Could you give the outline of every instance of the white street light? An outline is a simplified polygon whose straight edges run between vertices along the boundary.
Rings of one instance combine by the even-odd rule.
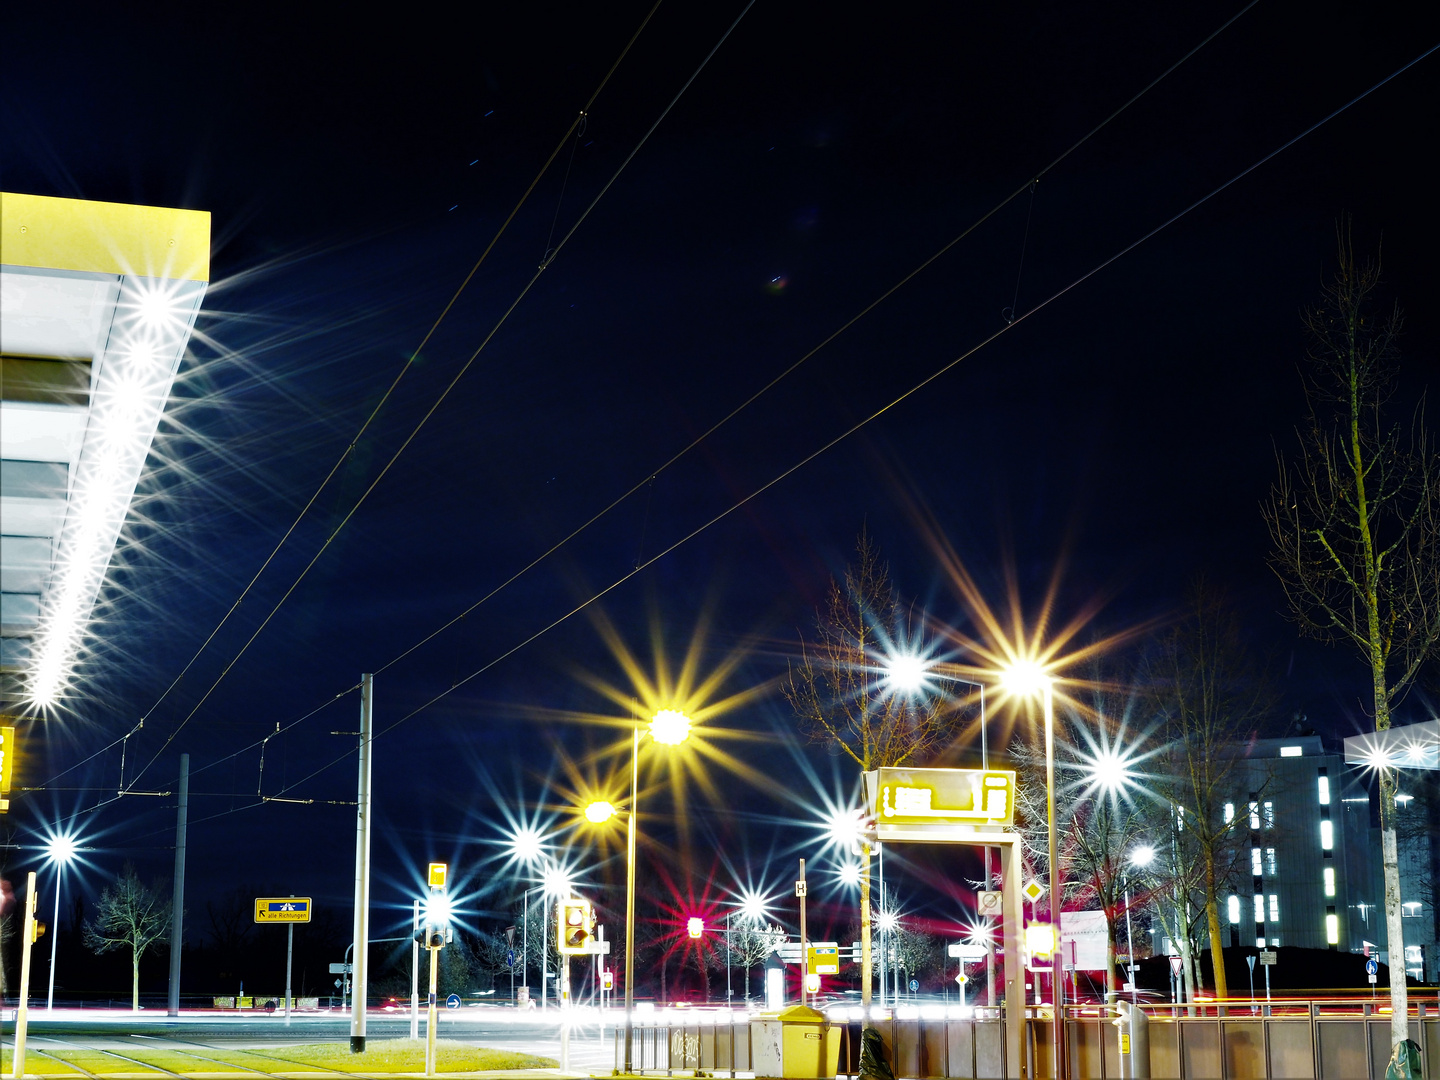
[[[53,1010],[57,948],[58,944],[58,927],[61,875],[64,868],[75,855],[78,849],[73,836],[61,834],[53,837],[46,843],[46,858],[54,865],[56,874],[54,915],[51,930],[52,946],[47,999],[47,1011]]]

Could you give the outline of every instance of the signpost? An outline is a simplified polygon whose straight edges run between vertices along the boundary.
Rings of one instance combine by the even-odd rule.
[[[285,996],[285,1024],[289,1027],[291,1020],[294,924],[311,922],[312,898],[291,896],[283,898],[256,898],[254,918],[255,924],[287,924],[287,950]]]
[[[1262,950],[1259,954],[1259,962],[1264,969],[1267,1005],[1271,1000],[1270,975],[1270,968],[1276,965],[1278,955],[1276,951],[1270,950]]]

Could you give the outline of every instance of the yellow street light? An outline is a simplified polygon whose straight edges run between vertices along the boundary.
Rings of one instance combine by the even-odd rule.
[[[999,673],[1002,686],[1015,697],[1034,699],[1038,695],[1043,702],[1045,750],[1048,846],[1051,928],[1058,941],[1061,925],[1061,893],[1055,807],[1053,680],[1042,664],[1032,659],[1016,659]],[[1052,1047],[1054,1054],[1053,1076],[1064,1079],[1068,1062],[1064,1049],[1064,977],[1062,960],[1052,967],[1052,982],[1054,1003]]]
[[[585,819],[594,824],[601,824],[613,818],[617,811],[613,804],[607,801],[596,801],[587,805],[584,810]]]
[[[689,736],[691,728],[691,720],[684,712],[672,709],[664,709],[657,712],[648,724],[652,740],[665,745],[675,746],[684,742]]]

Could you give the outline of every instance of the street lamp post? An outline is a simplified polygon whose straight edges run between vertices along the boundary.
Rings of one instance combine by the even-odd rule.
[[[628,1074],[632,1071],[633,1055],[633,1018],[634,1008],[633,991],[636,853],[637,846],[638,761],[642,731],[638,723],[632,730],[632,749],[630,799],[627,815],[627,871],[626,904],[624,1072]],[[656,712],[648,724],[650,739],[663,745],[676,746],[686,741],[690,733],[691,721],[685,713],[676,709],[663,709]],[[607,820],[617,812],[610,803],[596,802],[585,808],[586,819],[597,824]]]
[[[1138,848],[1131,854],[1124,869],[1127,946],[1129,957],[1129,968],[1133,1002],[1138,1006],[1138,988],[1135,981],[1137,968],[1134,952],[1133,935],[1130,908],[1131,904],[1128,868],[1130,864],[1143,868],[1153,861],[1155,853],[1153,848],[1147,845]]]
[[[61,875],[65,866],[75,854],[76,846],[72,837],[58,834],[47,843],[47,858],[54,864],[56,873],[54,915],[51,930],[52,949],[51,953],[47,1003],[47,1012],[53,1011],[53,1005],[58,938]]]
[[[1018,696],[1033,697],[1038,690],[1043,704],[1050,904],[1051,923],[1058,955],[1052,953],[1053,1026],[1054,1076],[1064,1080],[1068,1063],[1064,1047],[1064,955],[1060,924],[1061,894],[1055,809],[1053,681],[1038,663],[1031,661],[1019,661],[1005,670],[1002,677],[1007,689]]]

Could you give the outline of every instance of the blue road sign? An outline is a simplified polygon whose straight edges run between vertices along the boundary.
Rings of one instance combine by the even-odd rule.
[[[1376,975],[1378,972],[1378,962],[1373,958],[1367,960],[1365,966],[1367,975]]]
[[[912,993],[917,992],[919,988],[919,984],[917,979],[911,979],[909,983],[909,988]]]
[[[515,963],[515,952],[513,948],[508,950],[506,962],[507,966],[513,968]]]
[[[448,996],[445,1003],[447,1008],[452,1009],[460,1008],[461,1000],[458,994],[452,994]]]

